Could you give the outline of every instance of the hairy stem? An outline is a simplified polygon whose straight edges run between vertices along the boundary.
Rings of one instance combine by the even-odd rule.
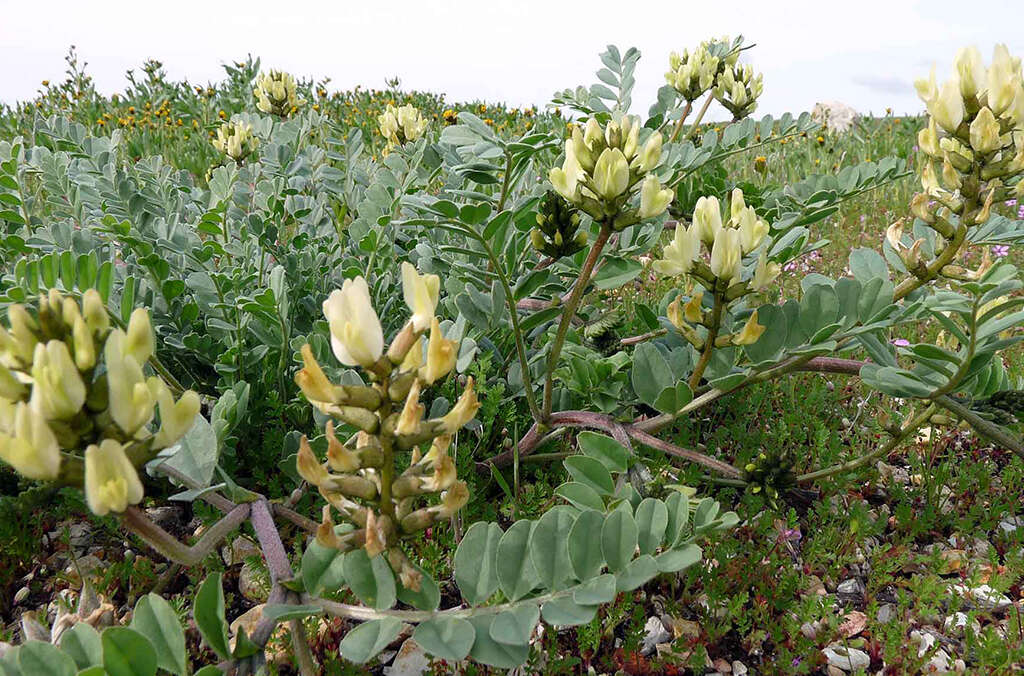
[[[245,504],[237,506],[207,530],[193,546],[187,546],[155,523],[138,506],[129,506],[121,516],[122,524],[171,561],[187,566],[197,565],[219,545],[228,535],[242,524],[250,515],[249,505]]]
[[[1024,444],[1018,439],[997,424],[984,418],[947,395],[942,395],[934,398],[934,403],[947,410],[967,423],[980,434],[993,442],[1023,458],[1024,458]]]

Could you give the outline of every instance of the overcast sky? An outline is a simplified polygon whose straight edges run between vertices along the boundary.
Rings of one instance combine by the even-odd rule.
[[[842,2],[831,0],[668,0],[661,2],[585,0],[571,3],[558,0],[336,0],[328,2],[247,0],[243,2],[122,0],[0,0],[0,100],[8,103],[32,98],[42,79],[60,80],[68,46],[74,43],[101,91],[111,93],[125,86],[124,73],[149,58],[161,59],[169,76],[199,82],[221,79],[221,63],[243,58],[249,52],[262,57],[264,67],[282,68],[300,76],[332,77],[332,87],[383,86],[387,77],[400,76],[403,87],[445,92],[450,100],[482,99],[520,105],[546,103],[555,90],[596,81],[597,55],[609,43],[640,48],[643,56],[638,67],[634,111],[645,111],[663,80],[669,51],[693,46],[705,37],[741,33],[758,45],[747,58],[765,77],[759,113],[809,110],[816,101],[841,100],[862,111],[882,112],[889,106],[899,113],[921,110],[911,83],[937,62],[944,76],[957,47],[975,43],[989,59],[993,43],[1006,42],[1015,55],[1024,54],[1024,0],[857,0]]]

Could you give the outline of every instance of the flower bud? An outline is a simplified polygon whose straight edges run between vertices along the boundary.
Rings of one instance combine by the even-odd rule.
[[[74,360],[78,369],[82,371],[87,371],[95,365],[96,361],[96,351],[93,337],[84,319],[79,315],[76,316],[72,325],[72,342],[74,350]]]
[[[578,126],[573,128],[571,138],[574,155],[585,172],[593,171],[595,159],[589,149],[583,134]]]
[[[717,233],[712,248],[710,262],[711,270],[716,277],[730,284],[739,277],[742,252],[739,231],[731,228],[723,228]]]
[[[958,76],[961,95],[965,98],[973,98],[984,88],[986,75],[982,57],[976,46],[958,49],[954,60],[954,69]]]
[[[997,44],[994,49],[992,61],[987,72],[987,105],[995,115],[1001,115],[1013,102],[1016,92],[1016,86],[1020,81],[1019,66],[1010,55],[1005,44]]]
[[[664,275],[675,276],[686,274],[691,270],[694,262],[700,254],[700,242],[695,224],[691,224],[687,229],[681,221],[676,225],[673,241],[666,245],[663,252],[664,258],[653,263],[653,268],[659,273]]]
[[[423,364],[423,342],[422,337],[418,337],[405,356],[399,368],[399,372],[406,373],[413,371],[418,371]]]
[[[40,343],[36,345],[32,368],[33,385],[30,403],[34,410],[48,420],[66,420],[78,413],[84,403],[86,395],[86,388],[81,376],[68,351],[67,345],[63,341],[52,340],[45,344]]]
[[[438,276],[433,274],[420,274],[411,263],[403,262],[401,266],[404,300],[413,314],[410,320],[416,331],[425,331],[430,325],[438,302],[440,281]]]
[[[654,132],[648,139],[635,162],[639,171],[643,173],[652,171],[659,163],[661,155],[663,142],[663,138],[661,132]]]
[[[377,314],[372,305],[366,280],[361,276],[345,280],[341,290],[334,290],[323,304],[323,312],[328,321],[330,328],[332,348],[336,357],[343,364],[349,366],[359,365],[368,368],[377,362],[383,354],[383,331]]]
[[[87,326],[95,336],[104,336],[109,328],[109,317],[106,308],[100,295],[95,289],[89,289],[83,293],[82,302],[82,313]]]
[[[734,345],[749,345],[755,343],[764,332],[766,327],[758,323],[757,310],[754,310],[744,325],[740,333],[733,336],[732,341]]]
[[[145,363],[154,353],[155,345],[155,337],[151,326],[148,310],[139,307],[131,314],[124,340],[122,344],[122,350],[136,360],[140,365]]]
[[[969,126],[970,145],[977,153],[986,154],[992,152],[1001,147],[999,125],[990,109],[983,106]]]
[[[722,226],[721,214],[718,199],[712,195],[698,198],[693,215],[693,222],[700,240],[709,247],[713,245]]]
[[[643,182],[641,189],[641,200],[639,214],[641,219],[652,218],[664,213],[674,196],[673,190],[666,188],[662,188],[660,181],[653,175],[648,175]]]
[[[595,165],[593,177],[595,192],[599,197],[609,201],[613,200],[627,190],[629,179],[629,166],[621,150],[613,147],[604,149],[599,157]]]
[[[98,445],[90,445],[85,452],[85,489],[86,499],[91,511],[98,516],[103,516],[110,512],[121,513],[130,505],[138,504],[143,498],[143,487],[135,468],[125,453],[125,447],[118,441],[111,439],[105,439]]]
[[[432,384],[449,373],[455,366],[457,359],[457,347],[454,341],[446,339],[442,336],[439,322],[436,317],[432,320],[430,335],[427,348],[427,360],[425,365],[419,369],[419,377],[428,385]]]
[[[0,364],[0,398],[13,401],[21,399],[25,392],[26,386],[20,382],[14,375],[11,370],[2,364]],[[0,430],[4,429],[0,426]]]
[[[25,402],[18,402],[13,408],[13,417],[8,407],[4,418],[14,417],[3,425],[10,433],[0,432],[0,459],[10,465],[20,474],[28,479],[47,480],[56,479],[59,473],[61,458],[60,450],[56,437],[44,418]]]
[[[8,317],[10,328],[10,339],[8,352],[17,360],[26,365],[31,364],[38,340],[36,333],[38,325],[21,304],[13,304],[8,307]]]
[[[965,112],[964,105],[960,92],[958,79],[954,78],[942,84],[936,99],[928,107],[928,111],[935,119],[938,125],[950,133],[955,133],[963,120]]]

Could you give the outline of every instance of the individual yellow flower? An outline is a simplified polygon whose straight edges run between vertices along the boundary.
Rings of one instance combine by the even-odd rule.
[[[419,402],[420,388],[419,380],[415,380],[410,388],[407,397],[395,428],[395,434],[404,436],[413,434],[418,430],[424,414],[424,406]]]
[[[457,359],[457,346],[454,342],[443,337],[439,322],[436,317],[432,319],[430,335],[427,347],[427,360],[425,365],[420,368],[418,374],[425,384],[429,385],[448,374],[455,366]]]
[[[659,180],[653,174],[648,174],[642,184],[640,209],[638,213],[641,219],[653,218],[665,212],[674,197],[674,192],[668,188],[663,188]]]
[[[414,331],[422,331],[429,327],[433,318],[439,296],[440,278],[435,274],[420,274],[410,262],[403,262],[401,266],[404,300],[413,314],[410,320],[413,324]]]
[[[720,208],[718,199],[713,196],[702,196],[697,201],[693,215],[693,222],[700,240],[710,247],[715,243],[718,232],[723,228]]]
[[[742,252],[739,231],[732,228],[723,228],[717,233],[712,248],[710,262],[711,271],[714,275],[730,284],[739,277]]]
[[[687,229],[682,222],[678,222],[676,226],[673,241],[666,245],[663,252],[664,258],[653,263],[654,270],[663,275],[676,276],[686,274],[692,269],[694,261],[699,257],[701,244],[698,234],[696,224],[691,224]]]
[[[757,310],[754,310],[743,327],[739,334],[733,336],[732,341],[735,345],[749,345],[755,343],[765,331],[766,327],[758,323]]]
[[[87,503],[91,511],[98,516],[104,516],[110,512],[121,513],[130,505],[138,504],[143,498],[143,487],[135,468],[127,456],[123,445],[112,439],[105,439],[98,445],[90,445],[85,451],[85,491]]]
[[[471,420],[481,405],[476,396],[473,378],[469,376],[465,389],[456,404],[451,411],[440,419],[443,426],[444,434],[451,435],[455,433]]]
[[[629,182],[629,165],[621,149],[609,147],[602,151],[595,164],[593,176],[593,183],[596,194],[606,200],[613,200],[627,190]]]
[[[40,343],[36,345],[32,368],[33,385],[30,402],[33,409],[47,420],[67,420],[79,412],[85,400],[86,394],[86,387],[65,343],[57,340],[52,340],[45,344]]]
[[[200,408],[200,402],[198,394],[192,390],[185,391],[176,403],[168,388],[161,382],[156,396],[160,415],[160,426],[153,440],[153,448],[165,448],[175,443],[185,435],[192,427]]]
[[[0,416],[0,459],[13,467],[18,473],[27,478],[42,480],[52,480],[58,477],[61,460],[60,449],[56,438],[45,418],[26,403],[21,401],[12,406],[8,400],[0,400],[0,406],[3,410]]]
[[[369,367],[378,361],[383,353],[383,331],[377,314],[372,305],[367,284],[363,276],[345,280],[341,290],[334,290],[323,304],[323,311],[330,328],[332,348],[336,357],[343,365]]]
[[[109,396],[109,409],[112,419],[127,436],[134,436],[152,419],[155,401],[155,393],[146,381],[140,364],[124,346],[127,341],[126,334],[118,328],[108,335],[104,350]],[[153,382],[160,381],[154,377]]]

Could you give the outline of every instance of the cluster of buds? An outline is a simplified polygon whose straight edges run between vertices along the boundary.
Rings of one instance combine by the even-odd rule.
[[[755,494],[763,492],[770,500],[776,500],[782,494],[795,487],[797,483],[797,477],[794,471],[794,461],[790,454],[784,448],[774,447],[760,453],[745,466],[745,479],[750,486],[750,491]]]
[[[288,73],[275,70],[259,75],[253,92],[257,102],[257,108],[262,112],[285,118],[297,111],[297,109],[306,102],[298,97],[295,79]]]
[[[911,203],[911,213],[947,240],[954,240],[958,232],[986,222],[989,218],[992,204],[1011,198],[1024,196],[1024,182],[1017,181],[1014,188],[1012,179],[1024,172],[1024,85],[1020,59],[1012,58],[1005,45],[997,45],[990,65],[986,68],[979,50],[973,47],[960,49],[955,57],[952,77],[940,86],[936,81],[934,67],[929,77],[914,84],[929,113],[928,125],[918,133],[919,147],[925,156],[921,173],[922,193],[916,194]],[[903,243],[902,223],[895,223],[887,230],[887,238],[912,273],[925,274],[928,270],[919,250],[924,241],[919,239],[908,246]]]
[[[297,459],[297,470],[304,480],[316,487],[329,504],[324,507],[318,543],[344,551],[363,547],[371,557],[383,552],[405,587],[418,591],[421,576],[400,548],[400,540],[452,516],[469,500],[467,484],[457,479],[455,464],[447,451],[456,432],[471,420],[480,406],[470,377],[456,405],[442,418],[424,419],[425,407],[420,401],[422,390],[448,375],[455,367],[459,345],[444,337],[435,313],[440,285],[437,275],[421,274],[409,263],[402,263],[403,298],[413,315],[385,349],[382,327],[370,298],[366,280],[361,277],[345,281],[341,290],[334,290],[322,306],[330,328],[332,351],[341,364],[363,368],[370,385],[341,385],[331,382],[317,362],[308,344],[302,348],[303,367],[294,378],[307,399],[331,420],[326,423],[327,459],[321,462],[303,436]],[[355,427],[356,433],[344,443],[334,435],[336,421]],[[335,527],[332,509],[357,529],[339,534]],[[410,462],[400,474],[396,465],[398,452],[410,452]]]
[[[640,137],[641,126],[637,117],[619,116],[604,127],[593,117],[589,118],[583,130],[574,124],[570,138],[566,140],[564,166],[550,169],[549,179],[555,190],[569,202],[600,222],[608,224],[616,231],[664,213],[673,199],[673,190],[664,187],[653,172],[660,160],[663,140],[659,132],[652,132],[641,146]],[[639,193],[639,208],[626,207],[636,193]]]
[[[755,73],[751,65],[737,63],[726,68],[719,77],[714,88],[715,99],[733,115],[734,120],[740,120],[752,114],[756,108],[758,99],[763,91],[763,77],[761,73]]]
[[[418,109],[410,104],[396,108],[393,104],[388,104],[384,112],[377,117],[378,126],[383,137],[387,139],[389,148],[403,145],[408,142],[414,141],[422,135],[428,124]]]
[[[669,61],[669,70],[665,75],[667,81],[686,101],[691,103],[713,88],[720,75],[727,69],[735,65],[739,57],[739,50],[732,48],[729,40],[726,38],[721,41],[701,43],[692,54],[686,49],[681,55],[672,51]]]
[[[671,276],[689,275],[707,290],[730,302],[765,288],[777,278],[781,271],[779,264],[768,260],[764,245],[769,231],[769,225],[758,216],[754,208],[745,204],[742,190],[735,188],[732,193],[728,220],[723,221],[719,200],[713,196],[699,197],[689,227],[681,221],[676,226],[673,240],[664,248],[664,258],[654,262],[654,269],[661,274]],[[678,297],[669,307],[668,318],[692,344],[700,343],[691,324],[706,324],[703,302],[703,290],[698,290],[684,306]],[[766,328],[759,324],[755,310],[737,334],[720,336],[716,339],[723,344],[745,345],[756,341]],[[752,258],[756,253],[759,257],[751,272],[743,264],[744,258]],[[705,247],[709,255],[705,257]]]
[[[255,150],[258,142],[253,133],[251,124],[239,121],[224,122],[217,131],[216,137],[211,141],[215,148],[240,165],[246,157]]]
[[[143,366],[153,354],[155,342],[147,311],[138,308],[132,315],[126,330],[111,328],[107,310],[95,289],[84,292],[81,304],[53,289],[41,298],[35,319],[21,304],[8,308],[9,327],[0,326],[0,458],[26,478],[84,485],[88,507],[98,515],[119,512],[143,499],[143,489],[135,468],[178,440],[191,428],[200,404],[197,394],[188,390],[176,402],[167,386],[159,377],[144,377]],[[158,410],[160,423],[154,431],[150,424]]]
[[[578,230],[581,220],[579,211],[551,192],[547,192],[542,200],[536,218],[537,226],[531,230],[531,241],[536,250],[555,259],[573,255],[584,248],[588,240],[587,232]]]

